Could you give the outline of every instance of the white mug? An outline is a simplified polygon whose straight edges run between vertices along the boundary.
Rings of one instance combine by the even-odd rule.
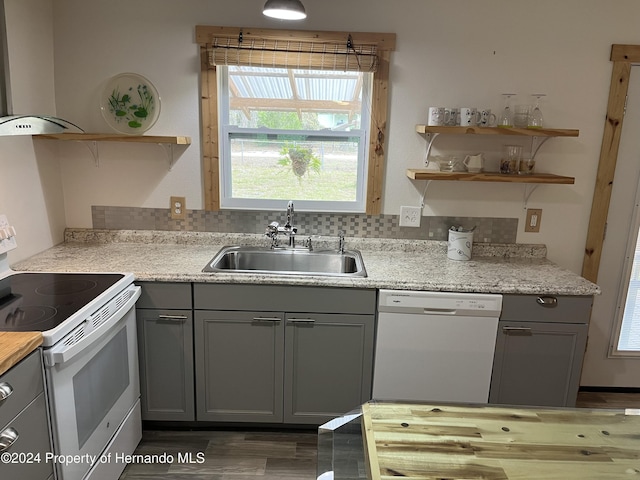
[[[480,115],[476,108],[472,107],[464,107],[460,109],[460,126],[473,126],[477,125],[480,121]]]
[[[482,172],[484,165],[484,159],[482,153],[474,155],[467,155],[463,162],[467,169],[471,173],[478,173]]]
[[[445,107],[445,112],[444,114],[445,122],[444,124],[448,126],[454,126],[458,125],[458,123],[459,109],[454,107]]]
[[[497,119],[495,114],[491,113],[491,109],[479,109],[480,116],[480,120],[478,123],[479,126],[486,127],[494,127],[497,125],[496,121]]]
[[[429,107],[428,112],[428,123],[427,121],[428,126],[441,126],[445,124],[445,111],[444,107]]]

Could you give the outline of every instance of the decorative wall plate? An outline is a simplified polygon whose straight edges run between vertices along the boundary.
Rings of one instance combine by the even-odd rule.
[[[111,128],[120,133],[135,135],[144,133],[156,123],[160,113],[161,101],[157,90],[153,84],[143,76],[133,73],[124,73],[112,77],[107,83],[101,96],[100,103],[101,111],[104,119]]]

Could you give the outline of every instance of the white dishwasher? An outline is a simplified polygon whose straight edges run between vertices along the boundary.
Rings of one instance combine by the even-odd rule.
[[[499,316],[502,308],[502,295],[390,290],[380,290],[378,304],[378,320],[374,369],[373,398],[380,400],[400,400],[487,403],[488,399]]]

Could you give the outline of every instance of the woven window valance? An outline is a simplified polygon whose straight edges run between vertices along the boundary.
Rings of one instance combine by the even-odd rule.
[[[239,37],[220,37],[214,38],[212,43],[207,45],[210,65],[231,65],[282,68],[294,68],[320,70],[376,72],[378,65],[377,45],[355,45],[347,39],[343,44],[328,42],[314,42],[290,40],[262,39],[243,39]]]

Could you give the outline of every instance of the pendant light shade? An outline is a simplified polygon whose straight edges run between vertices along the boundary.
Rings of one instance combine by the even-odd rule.
[[[286,20],[298,20],[306,18],[306,14],[305,9],[300,0],[267,0],[263,9],[263,14],[269,17]]]

